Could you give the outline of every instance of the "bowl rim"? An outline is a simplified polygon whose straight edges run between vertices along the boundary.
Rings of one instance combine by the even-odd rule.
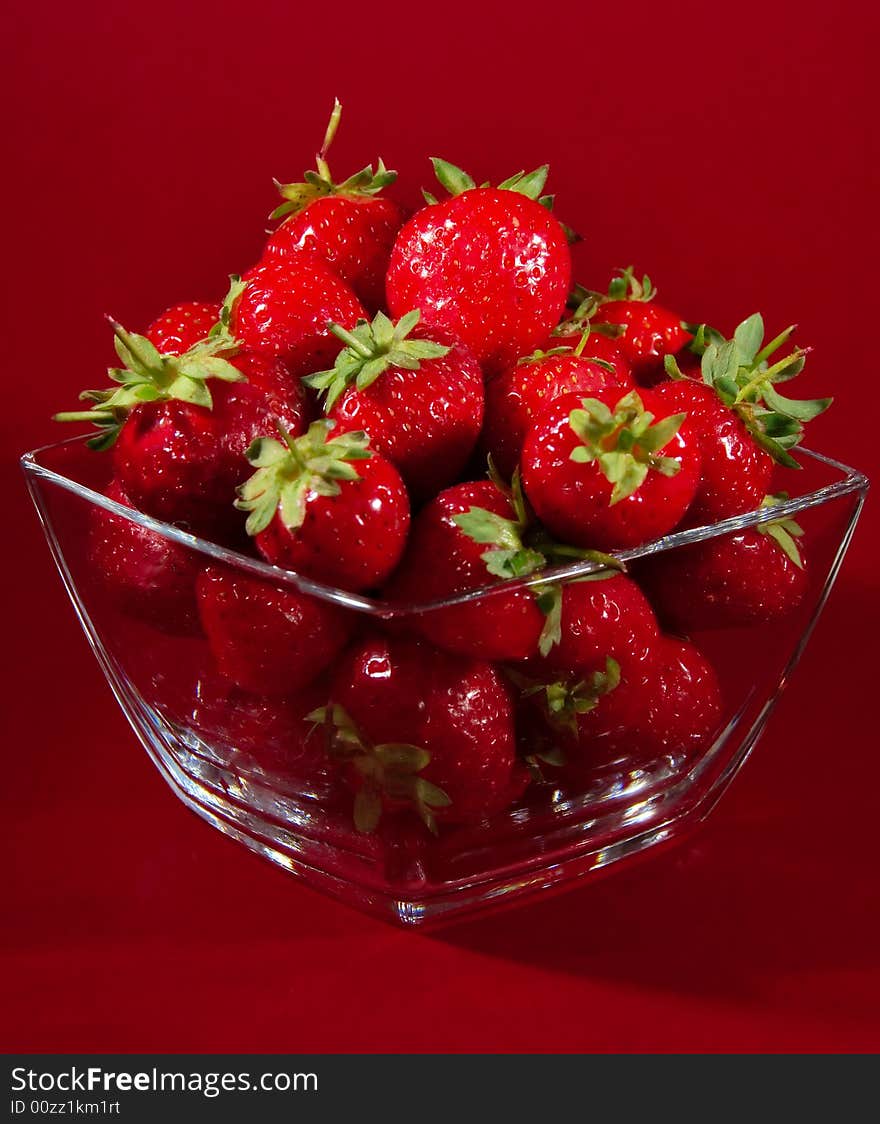
[[[277,585],[289,585],[316,598],[381,619],[394,619],[481,601],[505,593],[584,578],[609,569],[599,561],[582,560],[549,567],[523,577],[510,578],[462,592],[444,599],[426,602],[390,602],[337,588],[211,542],[118,502],[39,462],[41,456],[69,445],[84,444],[89,435],[85,433],[41,446],[23,454],[19,460],[36,506],[42,512],[36,489],[37,481],[47,481],[108,512],[216,561]],[[854,493],[860,493],[860,506],[870,486],[865,474],[829,456],[801,446],[797,451],[839,473],[841,478],[810,492],[712,523],[673,532],[637,547],[607,552],[625,566],[632,561],[775,520],[794,516],[800,512]]]

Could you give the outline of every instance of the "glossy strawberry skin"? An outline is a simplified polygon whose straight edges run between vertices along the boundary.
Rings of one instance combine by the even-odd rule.
[[[693,526],[710,523],[757,509],[770,489],[775,462],[754,440],[739,417],[719,399],[716,391],[704,384],[686,379],[661,383],[653,391],[669,412],[687,412],[689,426],[698,439],[702,461],[700,485],[687,516],[687,524]]]
[[[670,532],[681,520],[692,501],[700,479],[700,456],[698,443],[685,422],[660,453],[676,460],[681,465],[678,473],[670,478],[652,469],[637,491],[611,506],[612,485],[595,462],[583,464],[571,461],[571,452],[581,444],[569,421],[572,411],[581,408],[581,395],[569,395],[555,401],[540,415],[526,437],[522,456],[523,484],[538,517],[560,541],[595,549],[610,550],[637,546]],[[674,412],[645,390],[639,394],[644,406],[658,422]],[[590,395],[614,409],[621,393],[604,391]]]
[[[415,328],[408,338],[427,340],[452,348],[444,357],[420,360],[418,371],[389,366],[371,385],[360,390],[350,386],[328,414],[336,423],[335,434],[360,430],[368,432],[371,447],[392,461],[402,474],[413,497],[419,501],[433,496],[457,477],[466,464],[480,434],[484,412],[483,375],[478,363],[469,350],[447,333],[434,329]]]
[[[623,669],[634,661],[641,661],[658,639],[659,629],[651,604],[635,581],[622,573],[612,577],[594,581],[565,583],[562,593],[561,634],[559,641],[550,648],[546,657],[538,657],[528,663],[527,672],[543,680],[552,680],[554,676],[576,678],[605,668],[606,658],[612,657]]]
[[[196,633],[199,629],[195,595],[195,581],[200,568],[200,556],[155,532],[96,506],[90,514],[88,549],[90,570],[106,593],[127,613],[172,635]],[[108,498],[126,507],[133,506],[120,484],[113,480],[105,492]]]
[[[705,629],[753,625],[778,619],[793,611],[802,601],[808,587],[807,567],[799,568],[768,534],[751,528],[660,554],[643,562],[640,575],[664,621],[674,630],[688,633]]]
[[[663,363],[664,355],[679,352],[693,337],[683,325],[680,317],[655,303],[637,300],[603,301],[592,319],[595,324],[617,325],[625,329],[615,341],[631,368],[634,378],[642,385],[650,386],[665,377]]]
[[[144,334],[162,355],[180,355],[207,336],[220,317],[220,304],[194,301],[181,303],[170,307],[152,322]]]
[[[371,589],[383,584],[397,565],[405,548],[410,520],[409,503],[404,483],[394,466],[378,453],[368,459],[356,461],[357,481],[339,480],[340,493],[332,497],[309,492],[304,521],[300,527],[288,529],[276,514],[267,528],[256,535],[256,547],[267,561],[332,586],[352,591]]]
[[[483,661],[463,661],[446,655],[421,642],[373,635],[353,648],[334,674],[332,698],[348,712],[362,736],[374,744],[396,742],[418,746],[430,752],[432,758],[419,775],[443,790],[452,802],[449,807],[436,810],[437,821],[452,824],[476,823],[503,809],[511,800],[516,761],[512,705],[508,690],[499,673]],[[357,779],[347,771],[346,777],[357,786]]]
[[[317,678],[332,662],[346,645],[354,626],[351,616],[334,604],[316,599],[291,587],[281,587],[219,567],[208,567],[197,579],[197,593],[200,618],[219,672],[225,679],[243,690],[262,695],[284,695],[299,691]]]
[[[577,732],[556,731],[556,741],[566,756],[566,765],[558,771],[561,778],[576,787],[584,785],[595,769],[615,764],[625,768],[644,768],[664,756],[689,756],[704,748],[717,732],[722,718],[722,700],[717,675],[705,656],[692,644],[676,638],[661,636],[641,658],[628,664],[616,689],[601,698],[595,708],[577,717]]]
[[[239,382],[209,381],[213,404],[210,409],[175,400],[144,403],[133,408],[121,430],[114,449],[114,464],[119,481],[135,506],[150,515],[207,536],[227,538],[243,522],[234,509],[235,489],[246,479],[250,471],[244,453],[256,437],[273,435],[278,420],[294,435],[304,431],[308,401],[300,381],[291,377],[284,364],[272,356],[243,352],[229,360],[246,378]]]
[[[370,197],[339,194],[318,198],[275,230],[266,243],[265,259],[282,258],[305,251],[319,257],[352,289],[369,312],[375,312],[383,305],[385,297],[385,277],[393,244],[404,219],[404,213],[396,203],[382,196]]]
[[[460,484],[445,490],[421,510],[414,522],[407,553],[384,595],[391,602],[422,604],[442,600],[469,590],[489,587],[501,580],[488,572],[482,556],[490,547],[473,541],[455,524],[455,516],[468,512],[471,507],[480,507],[508,519],[517,518],[508,497],[490,480]],[[474,602],[422,613],[412,622],[431,643],[448,652],[475,659],[517,661],[535,655],[545,619],[528,588],[485,597]]]
[[[518,363],[488,381],[486,388],[486,416],[482,442],[486,452],[491,455],[498,470],[506,479],[510,479],[518,464],[526,434],[535,419],[548,404],[569,393],[588,395],[607,388],[631,388],[633,384],[623,363],[612,374],[585,354],[581,357],[569,353],[548,356],[542,359]]]
[[[348,329],[354,327],[358,319],[366,318],[366,311],[353,292],[330,268],[323,260],[312,254],[299,254],[264,259],[244,275],[245,287],[233,308],[230,325],[233,334],[250,349],[275,355],[283,360],[293,375],[300,376],[331,366],[342,345],[329,331],[328,323],[332,321]]]
[[[423,324],[453,332],[473,351],[487,373],[495,374],[540,345],[558,321],[570,286],[571,258],[563,230],[545,207],[514,191],[479,188],[419,210],[401,230],[392,251],[386,283],[389,308],[395,319],[416,308],[421,310]]]

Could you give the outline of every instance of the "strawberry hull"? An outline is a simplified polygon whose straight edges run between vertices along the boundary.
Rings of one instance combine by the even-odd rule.
[[[620,552],[630,572],[597,578],[595,560],[559,561],[518,579],[487,574],[480,544],[461,540],[456,517],[478,507],[508,524],[519,517],[508,495],[492,481],[457,487],[410,537],[425,540],[382,593],[369,595],[333,586],[210,541],[135,511],[105,478],[109,467],[73,441],[25,457],[27,480],[65,584],[108,680],[134,731],[173,792],[206,821],[309,884],[357,907],[407,925],[432,923],[581,880],[684,833],[707,815],[758,739],[836,577],[868,485],[858,473],[807,453],[800,494],[708,528],[677,531],[663,540]],[[808,558],[797,602],[786,615],[721,634],[701,619],[690,620],[688,640],[662,633],[672,613],[637,584],[645,567],[669,567],[663,583],[675,582],[674,554],[759,534],[761,525],[789,528],[797,521]],[[443,581],[424,566],[450,550],[457,570]],[[119,595],[120,575],[142,576],[142,594]],[[706,580],[694,567],[690,581]]]

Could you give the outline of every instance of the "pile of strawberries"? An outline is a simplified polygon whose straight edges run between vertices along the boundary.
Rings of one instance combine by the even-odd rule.
[[[170,633],[199,633],[207,639],[216,670],[209,709],[255,743],[263,729],[289,743],[291,760],[322,759],[352,792],[356,827],[372,831],[383,812],[415,810],[427,825],[476,823],[510,805],[536,776],[578,788],[601,764],[687,757],[712,737],[723,716],[718,676],[687,636],[702,629],[768,621],[794,608],[805,594],[806,576],[797,523],[783,519],[644,559],[631,574],[613,554],[682,528],[701,525],[779,502],[770,492],[775,465],[791,467],[805,426],[830,400],[793,401],[776,388],[803,369],[805,350],[785,348],[791,328],[765,344],[761,316],[745,319],[730,339],[662,308],[648,279],[623,269],[604,294],[571,284],[570,231],[555,218],[544,167],[492,187],[439,160],[432,161],[444,194],[408,216],[382,192],[396,177],[381,161],[336,184],[326,161],[341,111],[337,102],[316,166],[301,183],[278,184],[283,200],[260,262],[233,281],[223,305],[196,302],[171,307],[139,336],[112,322],[119,361],[109,389],[86,392],[91,408],[58,417],[95,423],[94,447],[113,450],[112,500],[334,587],[405,606],[460,598],[441,609],[373,618],[220,564],[108,511],[96,510],[89,537],[92,572],[125,610]],[[600,567],[576,581],[539,580],[544,569],[583,559]],[[533,583],[462,600],[460,594],[525,577]]]

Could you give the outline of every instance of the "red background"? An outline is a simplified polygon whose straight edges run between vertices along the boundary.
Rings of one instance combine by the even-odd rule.
[[[578,277],[600,288],[611,268],[634,262],[657,281],[664,304],[727,327],[758,307],[774,330],[793,320],[814,349],[802,391],[837,394],[837,406],[814,424],[811,443],[870,472],[878,466],[871,396],[876,371],[876,144],[866,50],[878,32],[848,3],[797,9],[780,2],[658,5],[444,6],[240,4],[51,4],[35,0],[14,12],[3,65],[5,262],[5,370],[14,400],[0,418],[10,477],[3,490],[8,528],[2,557],[6,648],[0,824],[6,835],[3,1047],[24,1050],[836,1050],[880,1047],[880,934],[876,830],[877,754],[868,699],[876,693],[876,521],[870,505],[828,610],[760,749],[703,831],[689,843],[563,896],[430,935],[399,932],[308,891],[202,824],[167,792],[111,699],[54,572],[11,457],[55,436],[49,415],[99,379],[109,358],[105,310],[136,328],[175,300],[221,294],[228,274],[256,258],[275,176],[293,180],[310,162],[335,93],[347,107],[332,164],[345,174],[381,154],[401,171],[406,196],[428,180],[427,155],[441,154],[488,180],[549,160],[560,215],[587,236],[578,253]]]

